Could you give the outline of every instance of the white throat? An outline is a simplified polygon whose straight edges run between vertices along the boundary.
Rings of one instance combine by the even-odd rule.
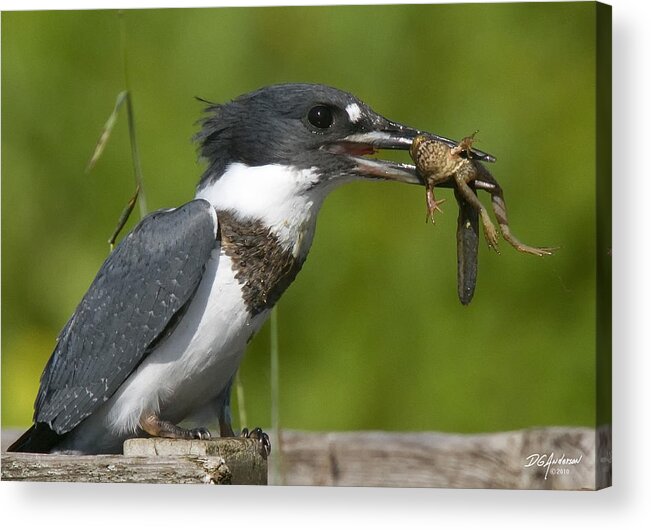
[[[300,169],[294,167],[274,164],[265,166],[251,167],[241,163],[232,163],[219,179],[202,187],[197,191],[196,198],[201,198],[209,201],[217,211],[228,210],[241,220],[259,220],[277,236],[280,243],[297,257],[306,254],[312,242],[318,212],[328,190],[317,184],[319,175],[316,168]]]

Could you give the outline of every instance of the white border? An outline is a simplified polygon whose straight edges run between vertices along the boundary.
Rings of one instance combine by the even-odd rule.
[[[614,27],[614,148],[613,314],[614,318],[614,487],[598,493],[461,490],[334,488],[212,488],[167,486],[27,484],[0,483],[0,516],[6,528],[87,528],[108,529],[140,527],[185,528],[237,526],[241,528],[332,528],[336,526],[370,528],[494,528],[505,529],[594,528],[650,528],[651,514],[649,406],[651,402],[651,351],[648,307],[651,300],[649,265],[650,224],[646,217],[650,196],[647,186],[651,176],[650,165],[645,160],[650,144],[648,132],[651,128],[649,67],[651,55],[648,2],[644,0],[612,0]],[[114,8],[119,7],[179,7],[229,5],[267,5],[261,2],[222,2],[192,1],[189,5],[163,0],[56,2],[25,0],[1,1],[1,10]],[[332,4],[337,2],[284,2],[280,5]]]

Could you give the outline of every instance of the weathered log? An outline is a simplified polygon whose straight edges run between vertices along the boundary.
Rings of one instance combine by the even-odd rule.
[[[570,427],[552,427],[497,433],[464,435],[427,432],[416,433],[366,432],[332,433],[282,432],[282,456],[278,453],[276,444],[269,459],[269,466],[274,470],[273,459],[280,458],[280,475],[271,477],[271,484],[358,486],[592,490],[611,484],[611,437],[609,425],[598,429]],[[178,441],[147,439],[126,442],[126,456],[23,455],[14,453],[2,454],[2,478],[8,480],[52,480],[93,482],[238,483],[266,483],[266,463],[258,453],[252,440]],[[243,452],[252,459],[251,474],[244,473],[225,450],[231,444],[242,444]],[[4,431],[2,447],[6,447],[18,434]],[[265,480],[253,478],[264,469]],[[222,457],[230,475],[220,466]]]
[[[175,440],[160,438],[137,438],[128,440],[124,444],[124,456],[129,457],[146,457],[175,456],[184,457],[189,455],[210,458],[221,457],[225,462],[232,477],[231,483],[241,485],[267,485],[267,459],[260,454],[258,442],[252,439],[234,438],[227,438],[211,440]]]
[[[236,484],[267,485],[267,462],[258,451],[257,444],[254,440],[238,439],[196,440],[169,440],[152,438],[128,440],[125,444],[125,455],[81,455],[58,454],[50,455],[23,453],[2,453],[2,480],[85,482],[152,483],[171,483]]]
[[[309,433],[292,431],[282,432],[283,451],[280,476],[271,476],[271,484],[304,485],[470,488],[592,490],[611,485],[610,443],[610,430],[607,426],[598,429],[567,427],[554,427],[495,433],[466,435],[425,432],[418,433],[364,432],[344,433]],[[560,462],[547,464],[555,459],[565,459]],[[278,454],[272,452],[270,459],[278,458]]]

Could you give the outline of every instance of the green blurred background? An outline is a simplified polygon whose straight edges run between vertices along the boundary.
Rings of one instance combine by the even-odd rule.
[[[321,430],[384,429],[388,430],[497,431],[536,425],[592,425],[595,421],[595,7],[593,3],[141,10],[125,12],[130,78],[149,209],[175,206],[191,199],[202,168],[191,140],[202,108],[193,95],[220,102],[267,84],[296,81],[325,83],[353,92],[386,117],[457,139],[479,129],[477,147],[498,157],[491,170],[504,187],[513,232],[526,243],[562,247],[555,257],[542,259],[520,254],[504,243],[498,256],[481,241],[478,288],[470,307],[461,307],[456,294],[456,205],[449,190],[438,193],[448,198],[435,226],[425,223],[424,190],[391,183],[354,183],[335,192],[323,206],[313,248],[303,271],[279,303],[281,420],[285,428]],[[104,155],[90,175],[83,171],[123,82],[119,20],[115,11],[15,12],[2,14],[2,426],[28,426],[39,377],[59,333],[108,252],[106,241],[134,187],[125,115],[121,116]],[[265,326],[248,350],[241,372],[250,425],[270,424],[269,329]]]

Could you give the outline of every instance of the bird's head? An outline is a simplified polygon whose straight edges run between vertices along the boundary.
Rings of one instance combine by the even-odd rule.
[[[376,113],[366,104],[351,94],[331,87],[315,84],[283,84],[269,86],[242,96],[226,104],[209,106],[199,135],[201,155],[208,161],[209,166],[200,183],[200,188],[220,178],[232,164],[242,164],[251,167],[277,165],[306,171],[307,187],[322,186],[328,188],[341,182],[362,178],[393,180],[416,184],[421,183],[413,165],[397,163],[369,157],[381,149],[408,150],[414,138],[423,132],[389,120]],[[473,149],[474,159],[489,160],[491,156]],[[452,146],[456,145],[455,141],[432,135]]]
[[[197,196],[210,200],[217,209],[229,209],[242,218],[257,218],[272,227],[302,222],[303,218],[314,218],[323,199],[329,191],[343,183],[363,178],[391,180],[415,184],[423,184],[414,165],[393,162],[370,156],[382,149],[409,150],[413,140],[422,132],[384,118],[352,94],[327,86],[315,84],[284,84],[269,86],[239,97],[225,104],[210,104],[198,136],[201,155],[209,164],[198,186]],[[489,161],[491,156],[472,149],[470,157]],[[457,145],[454,141],[432,135],[452,146]]]

